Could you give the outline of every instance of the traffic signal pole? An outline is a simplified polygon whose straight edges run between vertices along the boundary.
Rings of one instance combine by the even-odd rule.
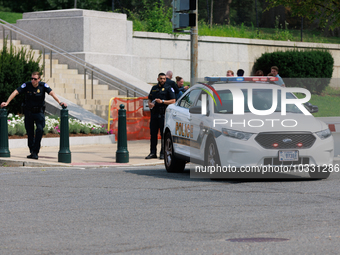
[[[172,0],[173,12],[172,22],[173,26],[173,32],[190,32],[191,51],[190,52],[190,84],[193,85],[198,81],[198,0]],[[190,31],[188,30],[180,30],[189,27],[190,27]]]
[[[190,63],[191,70],[190,83],[191,86],[195,84],[197,82],[198,78],[198,14],[197,8],[198,10],[198,0],[196,0],[196,10],[195,10],[192,12],[196,14],[195,17],[196,21],[195,22],[195,26],[190,29],[191,48]]]

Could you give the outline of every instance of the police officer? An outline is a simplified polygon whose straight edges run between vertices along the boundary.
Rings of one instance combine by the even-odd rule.
[[[44,114],[45,106],[45,93],[50,95],[57,101],[59,105],[67,107],[67,104],[60,101],[54,92],[46,83],[42,82],[40,76],[41,76],[39,72],[33,72],[31,76],[31,81],[23,83],[20,87],[13,91],[6,102],[1,102],[1,107],[6,107],[10,103],[13,98],[19,94],[24,93],[25,95],[24,111],[25,117],[24,122],[28,137],[28,146],[30,150],[30,155],[27,156],[27,158],[38,159],[38,154],[40,149],[40,145],[43,133],[43,129],[45,126],[45,118]],[[34,122],[36,125],[36,132],[34,137]]]
[[[150,129],[151,138],[150,139],[150,153],[145,159],[157,158],[156,154],[157,152],[158,130],[160,130],[162,141],[162,146],[159,159],[164,159],[163,143],[163,139],[164,119],[166,107],[171,104],[176,102],[174,90],[171,86],[165,84],[166,80],[166,76],[163,72],[158,75],[158,85],[153,86],[148,97],[149,101],[148,105],[151,110]]]

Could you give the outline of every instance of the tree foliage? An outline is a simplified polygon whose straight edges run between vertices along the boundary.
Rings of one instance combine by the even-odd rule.
[[[307,18],[313,21],[318,21],[320,27],[328,27],[332,30],[340,26],[340,1],[328,0],[266,0],[269,2],[268,9],[281,5],[283,5],[290,8],[292,15]]]
[[[34,60],[34,53],[30,50],[23,48],[18,50],[13,46],[8,47],[6,40],[0,54],[0,102],[6,102],[10,94],[24,82],[29,81],[31,76],[31,73],[35,71],[42,71],[42,69],[39,65],[40,56],[38,60]],[[18,95],[15,99],[11,101],[7,108],[8,112],[17,113],[21,113],[21,105],[24,99],[23,95]]]

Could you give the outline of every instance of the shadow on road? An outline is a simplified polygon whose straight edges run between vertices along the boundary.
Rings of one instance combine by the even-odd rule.
[[[318,179],[313,179],[308,176],[299,176],[294,174],[280,173],[269,173],[265,174],[259,173],[253,174],[234,175],[230,174],[226,178],[226,174],[217,176],[208,174],[204,175],[196,175],[192,173],[191,169],[187,167],[184,172],[180,173],[167,173],[163,166],[160,166],[155,168],[149,169],[129,170],[125,170],[124,172],[143,176],[147,176],[157,178],[176,180],[180,181],[193,182],[213,182],[233,184],[248,182],[288,182],[321,181]]]

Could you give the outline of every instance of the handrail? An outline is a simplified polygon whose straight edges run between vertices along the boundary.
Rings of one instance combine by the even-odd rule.
[[[119,78],[99,68],[94,66],[78,57],[71,54],[62,49],[31,34],[29,34],[24,30],[5,21],[0,18],[0,24],[3,28],[3,38],[5,33],[4,28],[10,29],[10,38],[12,42],[12,31],[37,44],[43,47],[43,61],[45,61],[45,48],[50,49],[50,66],[52,71],[52,51],[62,56],[76,64],[84,68],[84,96],[86,99],[86,72],[91,70],[91,96],[93,99],[93,77],[100,81],[104,82],[108,85],[124,93],[129,97],[129,90],[134,95],[145,96],[147,93],[131,84],[122,80]]]

